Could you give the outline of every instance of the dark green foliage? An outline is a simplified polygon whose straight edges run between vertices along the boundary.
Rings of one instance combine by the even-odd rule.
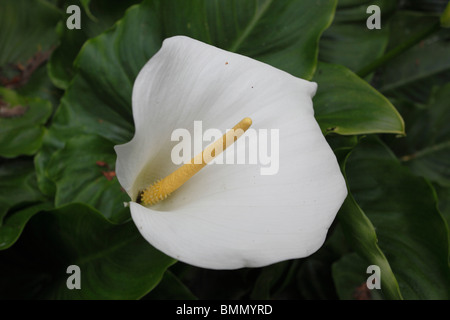
[[[356,75],[423,28],[437,25],[446,1],[287,0],[283,1],[259,0],[167,0],[89,1],[1,0],[0,9],[0,299],[364,299],[450,299],[449,239],[450,205],[450,40],[450,29],[441,28],[391,59],[384,61],[363,79]],[[282,262],[262,268],[227,271],[206,270],[177,262],[149,245],[140,235],[123,203],[130,200],[115,176],[115,145],[129,141],[135,133],[130,102],[133,84],[140,69],[159,49],[163,40],[174,35],[185,35],[264,62],[295,75],[319,83],[314,102],[316,119],[337,157],[347,181],[349,195],[337,216],[322,248],[308,258]],[[82,30],[68,30],[66,8],[69,4],[80,5],[82,13]],[[382,10],[382,30],[368,30],[366,7],[377,4]],[[79,265],[82,271],[82,290],[67,290],[68,265]],[[368,290],[365,284],[369,264],[381,267],[381,290]]]

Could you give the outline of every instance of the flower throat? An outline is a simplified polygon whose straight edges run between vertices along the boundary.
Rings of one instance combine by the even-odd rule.
[[[168,196],[179,188],[227,148],[231,145],[248,130],[252,123],[251,119],[246,117],[220,138],[212,144],[204,149],[201,153],[197,154],[190,162],[180,167],[163,179],[157,181],[153,184],[145,189],[139,192],[136,202],[141,203],[146,206],[153,205],[167,198]]]

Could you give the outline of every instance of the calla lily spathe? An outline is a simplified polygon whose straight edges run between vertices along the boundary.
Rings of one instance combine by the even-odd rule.
[[[305,257],[319,249],[324,241],[328,230],[347,194],[346,185],[333,152],[327,143],[314,117],[312,98],[317,88],[316,84],[293,76],[283,71],[244,56],[222,50],[184,36],[177,36],[165,40],[162,47],[141,70],[134,84],[132,102],[136,134],[130,142],[116,147],[117,157],[116,171],[119,181],[131,198],[130,207],[133,220],[144,238],[155,247],[173,258],[195,266],[213,269],[235,269],[243,267],[258,267],[289,259]],[[254,129],[279,129],[279,169],[276,175],[260,175],[260,165],[249,164],[229,165],[208,165],[168,198],[155,206],[145,207],[136,202],[139,191],[149,186],[156,180],[166,176],[178,167],[171,162],[171,151],[176,142],[171,141],[171,133],[178,128],[192,129],[195,121],[202,120],[204,128],[217,128],[224,131],[245,117],[251,117]]]

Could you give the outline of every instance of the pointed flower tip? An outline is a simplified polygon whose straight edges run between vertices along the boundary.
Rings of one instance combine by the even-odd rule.
[[[133,219],[144,238],[152,245],[173,258],[199,267],[215,269],[235,269],[245,267],[259,267],[280,261],[304,257],[313,253],[323,244],[327,231],[347,194],[345,182],[336,159],[314,118],[312,99],[318,84],[300,79],[266,64],[183,36],[177,36],[164,41],[164,45],[140,71],[133,88],[133,113],[136,129],[134,138],[127,144],[116,146],[117,158],[116,171],[118,180],[131,197],[130,208]],[[213,128],[223,133],[208,142],[216,141],[193,159],[200,159],[199,163],[192,163],[176,174],[177,169],[185,166],[172,162],[173,146],[179,132],[188,133],[187,142],[196,131],[192,129],[200,120],[204,129]],[[217,160],[228,160],[230,150],[224,151],[227,147],[256,155],[256,161],[245,158],[245,163],[222,164]],[[238,124],[246,133],[247,138],[228,144],[223,132],[239,119],[244,119]],[[209,151],[216,163],[201,171],[207,162],[205,150]],[[166,177],[152,187],[156,178]],[[147,205],[157,201],[156,207]]]

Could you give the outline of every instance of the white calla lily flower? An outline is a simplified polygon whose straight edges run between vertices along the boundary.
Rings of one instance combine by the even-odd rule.
[[[235,269],[245,267],[259,267],[285,260],[306,257],[322,247],[328,230],[347,194],[346,185],[335,156],[325,139],[314,117],[312,98],[318,88],[315,83],[300,79],[266,64],[235,53],[228,52],[183,36],[177,36],[165,40],[162,47],[141,70],[134,84],[132,102],[136,134],[130,142],[115,147],[117,154],[116,174],[122,186],[131,198],[130,207],[132,218],[141,234],[150,244],[173,258],[195,266],[213,269]],[[169,197],[153,206],[141,204],[138,198],[142,191],[180,167],[171,161],[172,148],[178,143],[170,140],[173,131],[182,127],[193,132],[194,121],[202,121],[203,128],[216,128],[225,131],[246,117],[251,117],[253,130],[266,130],[277,129],[279,133],[279,168],[275,175],[261,175],[262,164],[213,164],[206,166]],[[245,135],[235,143],[237,152],[248,145]]]

